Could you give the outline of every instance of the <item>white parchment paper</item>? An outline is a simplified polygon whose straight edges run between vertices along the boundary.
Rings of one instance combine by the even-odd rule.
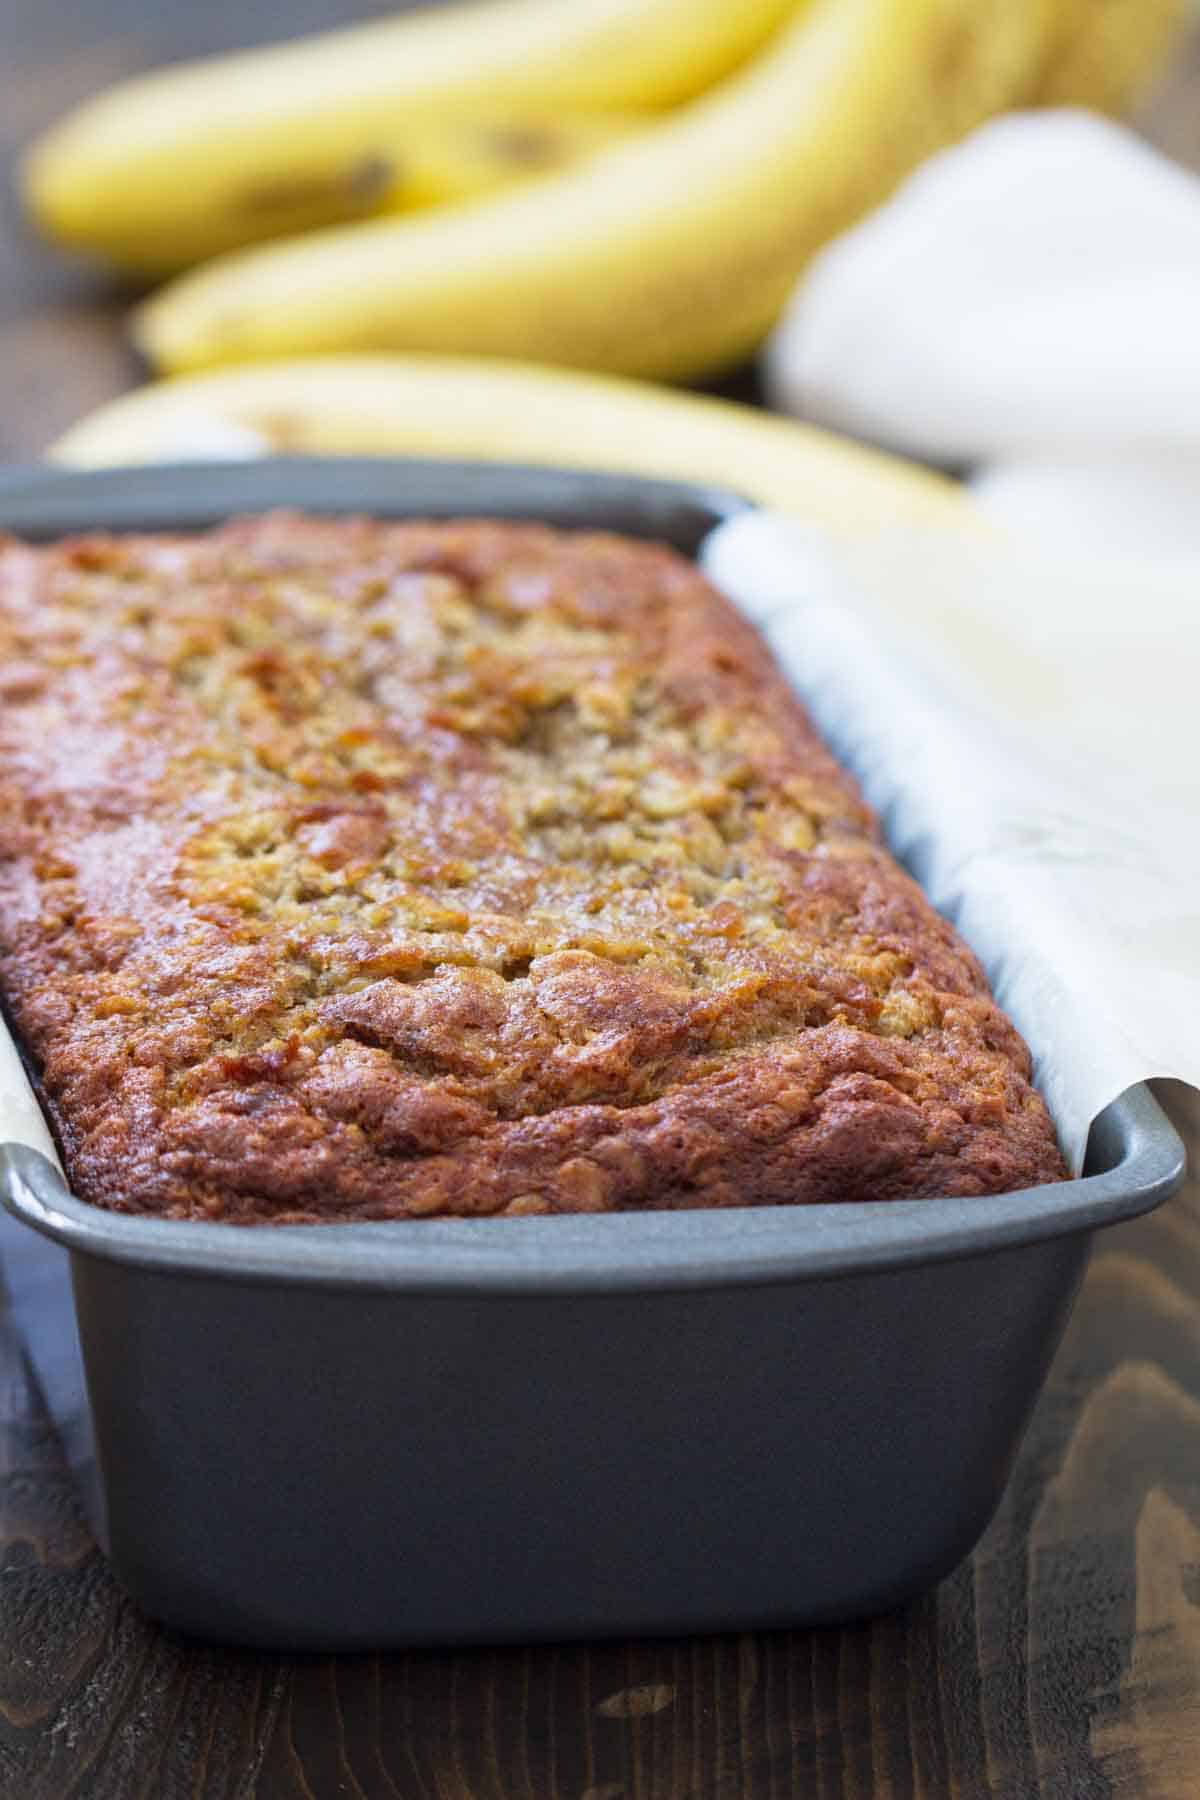
[[[35,1099],[16,1048],[2,1018],[0,1018],[0,1143],[19,1143],[40,1151],[56,1164],[59,1160],[52,1138],[38,1103]]]
[[[1200,1087],[1200,561],[1160,565],[1059,556],[984,533],[885,532],[853,541],[828,537],[800,521],[759,513],[733,520],[710,537],[703,556],[709,575],[758,623],[835,753],[855,771],[894,848],[984,962],[997,998],[1034,1049],[1037,1079],[1059,1127],[1064,1153],[1077,1173],[1095,1114],[1136,1081],[1170,1075]]]

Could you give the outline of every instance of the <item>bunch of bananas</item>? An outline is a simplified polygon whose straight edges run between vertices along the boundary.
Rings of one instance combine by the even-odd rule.
[[[22,171],[27,205],[47,234],[147,274],[178,274],[136,311],[133,334],[151,364],[167,371],[345,349],[480,353],[672,379],[704,375],[740,360],[767,332],[810,254],[880,200],[917,161],[998,109],[1035,100],[1125,103],[1159,58],[1182,0],[569,0],[481,0],[126,81],[83,107],[35,144]]]

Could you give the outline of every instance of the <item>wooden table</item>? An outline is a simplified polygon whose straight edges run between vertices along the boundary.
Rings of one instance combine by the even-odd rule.
[[[352,1658],[283,1658],[185,1645],[144,1621],[116,1585],[82,1523],[58,1445],[8,1325],[0,1314],[0,1800],[333,1800],[733,1800],[1003,1796],[1003,1800],[1195,1800],[1200,1794],[1200,1180],[1171,1204],[1103,1238],[997,1518],[969,1563],[908,1610],[854,1628],[677,1641]],[[239,8],[152,8],[146,0],[79,0],[70,8],[9,0],[0,15],[0,161],[50,116],[123,70],[241,39],[306,28],[345,13],[389,8],[319,0],[243,0]],[[0,196],[0,459],[30,459],[74,417],[138,377],[120,337],[121,294],[28,241],[5,183]],[[1196,34],[1146,117],[1149,134],[1200,166],[1200,34]],[[1168,1108],[1200,1157],[1200,1102],[1168,1087]]]

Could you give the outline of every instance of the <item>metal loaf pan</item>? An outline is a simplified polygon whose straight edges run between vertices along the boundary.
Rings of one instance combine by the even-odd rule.
[[[1132,1089],[1097,1121],[1084,1179],[1005,1196],[869,1205],[247,1229],[112,1215],[73,1199],[48,1157],[9,1043],[0,1037],[0,1167],[0,1251],[16,1316],[118,1575],[150,1614],[190,1633],[273,1648],[346,1650],[417,1644],[688,1632],[833,1620],[892,1606],[939,1579],[970,1549],[991,1516],[1082,1275],[1094,1230],[1154,1206],[1182,1179],[1183,1146],[1146,1088]],[[276,504],[395,514],[503,513],[667,538],[689,553],[738,500],[672,484],[553,471],[410,463],[284,462],[76,475],[19,471],[0,486],[0,527],[43,538],[79,529],[192,526]]]

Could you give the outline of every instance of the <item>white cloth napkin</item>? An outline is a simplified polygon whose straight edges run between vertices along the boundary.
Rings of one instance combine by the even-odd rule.
[[[1117,125],[1080,111],[1007,115],[927,162],[884,207],[831,245],[812,265],[764,353],[766,384],[774,402],[787,411],[926,460],[969,467],[982,509],[1030,532],[1086,547],[1200,555],[1200,181]]]
[[[857,540],[835,539],[798,520],[751,513],[722,526],[708,541],[703,558],[710,575],[762,628],[833,750],[856,771],[897,852],[982,958],[998,999],[1036,1051],[1036,1076],[1057,1121],[1066,1156],[1077,1171],[1095,1115],[1134,1082],[1170,1075],[1200,1086],[1200,714],[1195,697],[1200,665],[1200,587],[1190,569],[1051,555],[989,533],[890,532]]]

